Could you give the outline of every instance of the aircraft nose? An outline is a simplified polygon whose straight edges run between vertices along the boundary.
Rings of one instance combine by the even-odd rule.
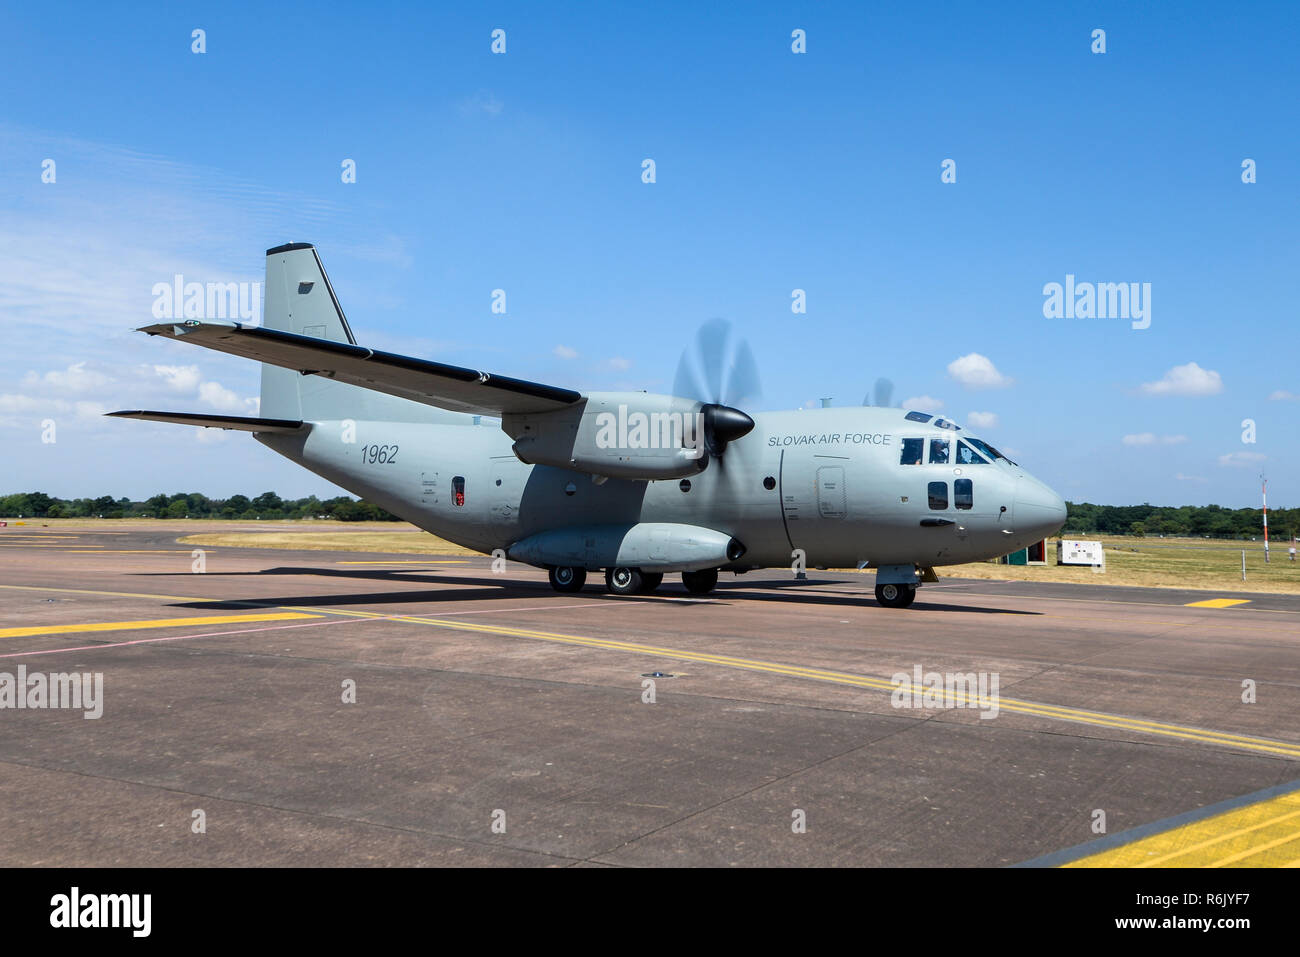
[[[1018,480],[1015,497],[1015,523],[1019,531],[1031,533],[1033,538],[1044,538],[1060,530],[1066,522],[1067,510],[1064,500],[1049,487],[1036,479],[1026,476]]]

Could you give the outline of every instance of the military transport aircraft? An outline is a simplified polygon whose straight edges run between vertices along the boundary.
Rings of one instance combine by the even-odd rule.
[[[739,573],[763,567],[873,567],[876,599],[887,607],[908,607],[922,581],[936,581],[934,567],[999,557],[1059,531],[1067,514],[1061,497],[993,447],[945,418],[895,408],[851,407],[748,414],[731,405],[682,395],[577,391],[370,349],[356,343],[313,244],[291,243],[267,250],[264,320],[261,326],[222,320],[175,320],[143,327],[146,332],[262,362],[260,417],[145,411],[116,411],[113,416],[247,431],[266,446],[330,481],[453,543],[547,569],[554,589],[565,593],[582,589],[589,571],[604,570],[607,590],[619,595],[653,592],[668,572],[680,573],[688,593],[705,595],[715,587],[720,569]],[[481,419],[499,418],[499,431]]]

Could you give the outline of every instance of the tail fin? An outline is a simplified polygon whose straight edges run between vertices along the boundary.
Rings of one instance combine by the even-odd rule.
[[[355,340],[314,246],[308,243],[288,243],[267,250],[263,323],[268,328],[328,340],[355,344]],[[264,416],[300,420],[305,412],[321,417],[334,417],[323,407],[335,404],[325,401],[330,383],[313,377],[305,377],[293,370],[263,364],[262,371],[260,413]]]
[[[309,243],[288,243],[267,250],[263,325],[268,328],[326,340],[355,344],[355,339],[314,246]],[[260,413],[265,416],[298,420],[306,415],[322,418],[344,417],[336,414],[329,382],[315,377],[305,377],[293,370],[262,364]]]

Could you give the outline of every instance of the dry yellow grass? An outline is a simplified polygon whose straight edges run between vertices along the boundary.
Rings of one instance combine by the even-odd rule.
[[[1270,563],[1266,565],[1261,541],[1240,543],[1199,539],[1101,537],[1105,555],[1104,573],[1085,566],[1055,566],[1055,540],[1048,541],[1048,566],[1016,566],[988,563],[976,563],[938,568],[941,577],[955,577],[1062,582],[1097,585],[1124,585],[1222,591],[1300,593],[1300,563],[1288,561],[1286,541],[1273,544]],[[1246,550],[1247,580],[1241,582],[1241,551]]]
[[[480,553],[443,540],[412,526],[401,531],[393,530],[380,531],[361,529],[355,530],[303,531],[206,532],[179,538],[180,543],[216,548],[223,547],[240,547],[430,555],[476,555]]]

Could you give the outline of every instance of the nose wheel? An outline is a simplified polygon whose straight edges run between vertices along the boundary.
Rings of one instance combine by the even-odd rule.
[[[875,588],[875,595],[877,600],[882,606],[890,608],[905,608],[911,605],[915,599],[916,591],[916,585],[894,584],[877,584]]]

